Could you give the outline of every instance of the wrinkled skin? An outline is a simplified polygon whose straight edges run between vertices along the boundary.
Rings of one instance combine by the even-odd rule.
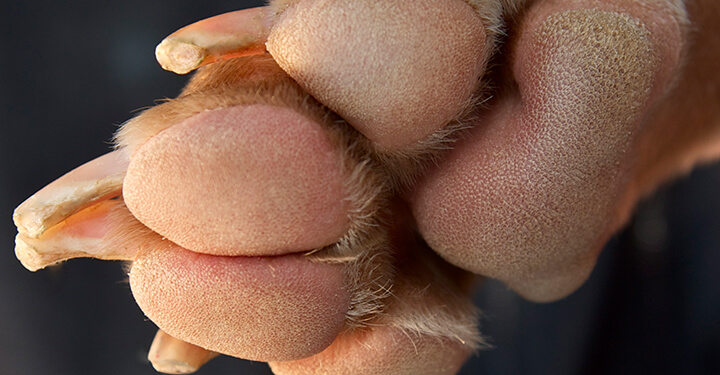
[[[720,154],[720,72],[714,67],[720,56],[720,6],[715,0],[571,1],[474,1],[472,7],[460,0],[386,1],[383,7],[361,6],[374,1],[276,1],[266,48],[279,67],[266,56],[211,64],[199,72],[174,107],[164,106],[127,124],[119,137],[127,167],[122,196],[129,212],[120,212],[111,220],[131,232],[134,224],[144,227],[140,236],[116,236],[108,243],[138,248],[129,280],[139,306],[163,331],[202,348],[243,358],[270,362],[275,373],[453,374],[481,340],[474,333],[475,312],[468,305],[469,273],[497,279],[528,299],[544,303],[562,298],[579,288],[589,276],[604,244],[627,220],[636,202],[661,184]],[[390,289],[391,295],[372,295],[381,313],[369,308],[352,316],[361,294],[377,286]],[[385,231],[358,226],[357,208]],[[272,100],[247,98],[269,81]],[[456,140],[451,150],[429,151],[443,139]],[[334,245],[347,238],[362,238],[344,250]],[[503,16],[508,37],[500,37],[491,27],[501,26]],[[383,280],[369,286],[349,280],[353,278]],[[379,187],[373,195],[356,193],[366,186]],[[306,91],[320,102],[306,107]],[[359,144],[357,153],[344,152],[349,144]],[[468,130],[443,132],[459,123]],[[256,71],[237,77],[235,71]],[[253,88],[239,94],[236,87]],[[366,201],[373,209],[359,208]]]

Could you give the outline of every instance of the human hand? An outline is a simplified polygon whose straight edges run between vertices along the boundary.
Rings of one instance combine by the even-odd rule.
[[[682,72],[674,70],[679,59],[659,59],[658,56],[674,55],[666,51],[653,51],[652,49],[636,45],[654,39],[652,45],[672,49],[672,38],[657,37],[663,33],[670,33],[655,21],[664,19],[650,8],[635,9],[639,14],[623,9],[646,24],[638,29],[637,24],[618,21],[617,17],[603,13],[604,21],[623,31],[613,35],[616,39],[610,38],[609,47],[603,50],[620,59],[613,63],[611,70],[602,70],[606,67],[608,54],[586,56],[592,58],[591,61],[575,60],[574,55],[557,56],[552,53],[576,53],[576,50],[567,51],[559,48],[569,46],[577,48],[589,41],[563,34],[552,28],[553,23],[544,23],[544,4],[536,4],[523,15],[500,56],[507,69],[499,68],[492,78],[497,88],[495,97],[486,106],[477,109],[477,125],[453,151],[443,156],[440,166],[427,174],[408,194],[415,217],[425,238],[446,260],[466,269],[503,280],[524,295],[535,300],[550,300],[568,294],[588,276],[597,252],[611,232],[623,221],[636,198],[682,168],[711,154],[703,153],[712,149],[697,146],[702,143],[711,144],[710,131],[712,126],[718,126],[711,106],[717,100],[705,98],[705,105],[688,86],[698,88],[700,83],[717,82],[709,79],[710,69],[703,70],[705,82],[686,74],[672,92],[666,93],[672,77]],[[362,79],[372,79],[372,74],[357,68],[343,67],[343,57],[352,61],[357,61],[347,50],[326,54],[328,60],[317,62],[314,69],[310,66],[310,73],[297,68],[282,66],[310,92],[338,112],[377,144],[370,143],[362,147],[375,154],[385,155],[384,158],[375,158],[377,168],[367,171],[370,180],[379,179],[381,182],[399,175],[391,167],[402,162],[405,153],[424,156],[426,150],[417,150],[412,142],[418,139],[425,139],[429,132],[432,134],[465,108],[461,108],[467,99],[463,97],[463,93],[470,97],[475,87],[458,91],[464,92],[452,98],[455,102],[436,105],[436,101],[449,97],[443,94],[441,97],[417,104],[421,109],[434,105],[444,110],[442,113],[435,108],[431,112],[440,117],[446,117],[443,121],[432,119],[422,126],[408,128],[404,126],[392,127],[398,118],[382,118],[383,115],[398,113],[394,110],[392,99],[398,99],[397,105],[404,108],[412,94],[404,91],[405,87],[386,91],[390,97],[378,96],[378,103],[333,103],[333,87],[346,87],[347,85],[329,78],[311,76],[313,74],[327,74],[328,61],[337,66],[340,73],[336,78],[349,80],[347,82],[362,82]],[[391,364],[394,369],[401,369],[404,362],[426,369],[435,369],[440,359],[447,359],[458,367],[467,352],[468,346],[456,345],[459,341],[453,341],[427,351],[431,356],[420,356],[408,352],[412,344],[434,341],[420,335],[415,340],[392,340],[400,347],[371,355],[383,354],[386,361],[379,361],[376,357],[368,358],[367,352],[364,356],[353,356],[353,349],[363,348],[341,343],[364,337],[359,332],[373,332],[379,337],[394,338],[392,328],[376,328],[356,332],[352,340],[347,337],[338,341],[325,354],[341,349],[340,360],[332,365],[349,364],[353,358],[364,367],[368,359],[380,364]],[[315,333],[314,341],[331,342],[340,327],[347,323],[344,315],[337,314],[337,310],[342,310],[344,301],[330,301],[327,307],[334,309],[335,314],[316,310],[314,316],[302,315],[307,321],[300,319]],[[175,328],[176,331],[188,329],[188,315],[157,317],[164,313],[156,311],[171,306],[174,308],[186,301],[186,295],[178,301],[157,302],[159,306],[143,306],[143,291],[137,285],[155,285],[143,278],[142,268],[135,267],[133,289],[140,304],[149,316],[161,326],[171,324],[167,321],[185,324],[185,327]],[[303,176],[313,176],[315,180],[334,181],[345,181],[345,165],[332,175],[333,168],[327,168],[328,159],[318,160],[308,151],[304,160],[310,160],[312,173],[304,173]],[[419,311],[424,306],[433,306],[432,298],[413,300],[399,292],[404,280],[412,280],[403,264],[408,263],[395,262],[399,269],[395,286],[398,301],[412,301],[412,308]],[[563,101],[567,87],[575,87],[576,82],[598,89],[625,77],[635,77],[640,82],[622,82],[625,86],[610,87],[612,90],[595,92],[587,89],[576,93],[579,95],[576,101]],[[169,263],[157,254],[184,256],[179,250],[176,253],[155,251],[155,255],[140,252],[138,264],[146,266],[147,273],[153,275]],[[305,164],[288,167],[290,171],[279,170],[273,180],[273,176],[262,176],[272,186],[287,184],[285,193],[298,186],[309,187],[304,181],[284,180],[296,168],[310,168]],[[669,123],[683,114],[685,102],[704,109],[694,129],[680,128],[677,122]],[[191,291],[193,297],[215,289],[217,299],[242,292],[244,288],[256,287],[252,283],[243,285],[243,280],[234,280],[234,291],[205,285],[199,287],[195,284],[197,290]],[[321,237],[323,234],[332,237],[325,226],[322,231],[313,232],[302,226],[300,233],[292,233],[294,240],[304,232],[307,234],[305,241],[320,240],[321,244],[304,244],[295,250],[302,251],[321,246],[323,241],[330,242],[333,240]],[[314,201],[292,200],[305,212],[309,208],[319,209],[317,214],[306,216],[319,217],[333,210],[324,206],[321,197]],[[256,329],[260,334],[277,335],[282,328],[295,329],[296,325],[274,320],[265,328]],[[340,280],[336,273],[334,280],[337,284],[330,284],[332,277],[306,281],[309,285],[319,284],[324,291],[346,285],[347,280]],[[536,48],[533,25],[548,33],[548,56],[543,56],[542,48]],[[141,221],[175,242],[184,242],[163,232],[169,229],[152,227],[163,218],[144,218],[137,208],[132,211]],[[577,11],[561,17],[555,17],[553,22],[580,22],[579,29],[570,28],[570,32],[588,31],[587,24],[582,24],[583,16],[579,20]],[[430,295],[436,286],[443,283],[442,276],[428,277],[426,274],[416,282],[417,287],[431,284]],[[253,244],[258,252],[240,255],[269,255],[266,251],[278,251],[278,245],[271,246],[263,239],[262,244]],[[591,66],[599,70],[590,77],[583,76],[585,69],[573,70],[566,65],[595,63]],[[323,145],[322,139],[295,138],[298,143],[287,147],[301,151],[307,142],[317,142],[314,149]],[[193,214],[204,221],[212,221],[213,217],[226,217],[228,211],[214,212],[206,216],[192,209]],[[550,100],[554,107],[540,107],[539,113],[527,110],[530,104],[542,104],[530,99]],[[376,115],[381,118],[353,118],[381,106],[389,109]],[[329,271],[330,268],[318,266],[303,274],[316,276],[339,271]],[[273,355],[293,349],[287,342],[277,342],[282,348],[272,347],[267,349]],[[340,46],[349,46],[348,51],[373,54],[351,43],[343,37]],[[623,39],[627,32],[641,32],[643,28],[650,28],[648,35],[640,38]],[[206,188],[186,189],[188,186],[181,186],[181,189],[194,194],[180,201],[192,201]],[[349,168],[365,157],[374,158],[362,153],[345,159]],[[588,123],[589,116],[609,133],[598,134]],[[156,183],[167,183],[169,186],[163,186],[164,191],[178,186],[170,175]],[[392,237],[406,239],[412,236],[405,235],[407,228],[393,229]],[[257,296],[243,308],[263,307],[263,301]],[[429,80],[421,82],[434,88],[452,80]],[[142,197],[137,201],[153,204],[167,197]],[[626,70],[622,76],[612,73],[618,71],[617,64],[623,62],[638,66],[625,66]],[[273,52],[272,35],[269,47],[275,58],[283,64],[282,50]],[[367,85],[358,85],[375,93],[380,83],[371,81]],[[412,252],[411,257],[396,256],[400,259],[409,258],[415,262],[415,252],[422,252],[421,246],[406,250]],[[481,55],[477,64],[481,67],[486,48],[480,47],[480,52],[474,51],[470,56]],[[401,216],[403,203],[392,206],[393,217]],[[205,204],[205,206],[225,209],[226,200]],[[370,95],[353,93],[346,96],[371,101]],[[183,273],[192,276],[193,282],[202,281],[203,276],[190,271]],[[305,40],[321,40],[332,45],[332,38],[314,36]],[[415,124],[432,117],[424,114],[408,122]],[[325,217],[327,223],[346,223],[338,217]],[[146,176],[161,175],[145,171],[135,174],[137,180]],[[464,176],[471,175],[480,183],[467,185]],[[179,213],[188,209],[182,206],[177,213],[159,215],[177,219]],[[332,196],[332,191],[310,191],[322,197]],[[501,84],[513,79],[519,84],[517,89]],[[233,186],[242,186],[245,176],[239,176],[239,180],[229,181]],[[561,43],[551,43],[556,34],[568,38]],[[205,321],[193,327],[211,328],[214,323]],[[412,71],[411,77],[422,76],[410,68],[400,66],[403,72]],[[280,372],[282,367],[301,366],[302,364],[274,364]],[[435,56],[429,55],[431,60],[413,64],[426,68]],[[369,105],[360,110],[343,107],[343,105]],[[273,32],[282,35],[282,17]],[[624,49],[618,54],[613,43],[621,42]],[[467,204],[467,195],[481,198],[472,201],[477,205]],[[330,81],[329,88],[318,88],[313,85]],[[638,60],[638,53],[650,53],[650,58]],[[270,81],[271,73],[261,73],[262,81]],[[310,59],[293,58],[292,55],[284,59],[289,61],[306,61]],[[568,82],[568,86],[558,87],[550,84],[554,82]],[[286,220],[297,224],[300,213]],[[295,320],[298,316],[286,312],[285,316],[288,320]],[[127,256],[134,259],[135,247],[130,248]],[[464,83],[473,79],[450,82],[451,86]],[[264,120],[274,111],[265,111],[260,117]],[[421,171],[421,165],[411,162],[401,165],[411,165]],[[248,332],[247,329],[228,330],[227,333]],[[679,35],[677,48],[684,46],[684,40]],[[322,360],[322,355],[306,360],[307,362]],[[343,134],[331,136],[331,142],[340,142],[332,137],[342,138]],[[194,339],[189,340],[207,347],[212,346]],[[383,50],[373,52],[378,54],[377,59],[385,56]],[[684,71],[699,71],[689,64]],[[448,285],[457,291],[454,294],[462,294],[452,282]],[[309,291],[309,295],[321,294],[318,289]],[[667,122],[652,121],[654,118],[670,119]],[[181,315],[188,311],[180,309],[172,312]],[[255,174],[269,169],[256,167]],[[389,196],[394,193],[378,192],[379,196]],[[200,246],[198,243],[187,247],[196,250]],[[304,301],[296,295],[296,306]],[[699,65],[713,60],[696,60]],[[636,104],[632,110],[627,107],[628,102]],[[429,263],[436,266],[441,264],[436,259]],[[607,108],[622,112],[620,117]],[[668,137],[667,134],[682,134],[680,139],[676,136]],[[149,247],[147,238],[142,241],[144,247]],[[581,110],[569,106],[583,104]],[[551,118],[553,121],[543,122],[537,119]],[[663,153],[663,159],[657,160],[655,155]],[[366,181],[361,186],[377,186]],[[286,270],[293,268],[287,263],[282,265]],[[560,67],[557,71],[547,70],[548,67]],[[270,301],[265,303],[277,306],[278,301]],[[349,73],[360,73],[361,80]],[[313,322],[320,315],[326,320]],[[174,191],[173,196],[179,196],[183,191]],[[306,191],[300,197],[313,196]],[[207,71],[206,76],[220,73]],[[379,65],[394,68],[391,63]],[[372,135],[378,129],[386,132]],[[280,161],[291,157],[280,155]],[[177,269],[177,264],[164,269]],[[304,26],[309,18],[301,18]],[[174,125],[174,121],[166,121],[166,125]],[[323,98],[323,89],[330,98]],[[595,94],[606,95],[600,100]],[[530,251],[538,255],[529,258]],[[447,66],[446,61],[439,65],[443,68]],[[182,168],[186,167],[186,161],[181,161]],[[336,229],[335,235],[346,228]],[[480,69],[471,73],[481,75]],[[210,251],[219,247],[209,245]],[[180,230],[181,232],[192,233],[196,231]],[[202,151],[202,144],[194,145]],[[243,353],[229,353],[247,357]],[[522,59],[533,59],[531,64]],[[149,259],[164,264],[150,263]],[[330,25],[332,31],[339,25]],[[294,139],[283,139],[282,142],[289,142]],[[222,163],[206,163],[211,165],[222,165]],[[606,100],[614,99],[611,106]],[[456,60],[465,62],[466,58],[459,58]],[[665,107],[661,103],[674,103]],[[303,339],[294,338],[305,345]],[[638,61],[647,63],[640,67]],[[74,217],[82,223],[81,216]],[[456,86],[448,90],[456,92]],[[422,93],[427,93],[427,89],[420,89]],[[267,246],[265,249],[257,250],[258,247]],[[217,176],[207,181],[216,181]],[[449,39],[460,39],[457,35]],[[438,228],[437,222],[445,226]],[[382,28],[368,28],[369,31]],[[250,239],[258,237],[249,234]],[[227,246],[231,252],[234,246]],[[312,267],[304,264],[298,267]],[[338,143],[332,144],[331,151]],[[438,293],[445,297],[448,293]],[[550,218],[548,212],[555,214]],[[667,146],[674,141],[673,147]],[[273,237],[272,240],[284,241]],[[302,37],[292,33],[293,37]],[[421,46],[423,52],[427,46]],[[176,336],[184,335],[172,332]],[[267,187],[260,190],[264,193]],[[224,337],[213,334],[213,337]],[[137,161],[137,165],[145,165]],[[346,274],[346,270],[339,273]]]

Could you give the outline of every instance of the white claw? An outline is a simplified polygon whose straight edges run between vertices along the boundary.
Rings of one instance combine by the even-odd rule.
[[[235,57],[265,53],[265,42],[270,29],[268,21],[270,11],[265,7],[259,7],[223,14],[196,22],[177,31],[166,38],[156,47],[156,59],[164,69],[180,74],[186,74],[199,67],[220,60]]]
[[[16,236],[16,243],[15,252],[18,259],[27,269],[33,272],[46,267],[72,258],[91,257],[106,260],[133,260],[137,249],[131,247],[113,246],[104,240],[112,224],[108,220],[108,213],[117,205],[123,204],[115,201],[105,201],[81,211],[51,228],[38,238],[32,238],[20,233]]]
[[[43,188],[16,208],[13,219],[20,233],[29,238],[38,238],[49,229],[76,213],[92,205],[120,194],[127,164],[120,152],[116,151],[102,156],[87,163],[75,169]]]
[[[210,360],[219,355],[219,354],[175,338],[159,329],[154,339],[148,354],[148,358],[155,369],[159,372],[169,374],[188,374],[193,373]]]

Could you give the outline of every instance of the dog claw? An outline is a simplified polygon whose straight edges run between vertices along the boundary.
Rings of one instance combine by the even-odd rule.
[[[227,13],[200,21],[180,29],[163,40],[156,48],[156,58],[163,69],[180,74],[186,74],[202,66],[219,60],[249,55],[265,53],[265,41],[269,33],[268,16],[268,11],[266,7],[259,7],[245,10]]]
[[[148,354],[148,358],[155,369],[159,372],[167,374],[188,374],[196,372],[199,368],[210,360],[218,356],[219,354],[175,338],[169,335],[162,330],[158,330]]]
[[[118,150],[95,159],[71,171],[48,185],[33,195],[15,209],[13,219],[20,233],[29,238],[38,238],[49,229],[76,213],[88,207],[107,199],[115,197],[120,195],[127,164]]]

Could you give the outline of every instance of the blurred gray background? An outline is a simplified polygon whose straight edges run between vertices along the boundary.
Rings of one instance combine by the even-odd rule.
[[[184,2],[161,0],[107,2],[77,0],[4,2],[0,6],[0,144],[0,346],[0,375],[155,374],[145,357],[156,329],[135,305],[121,263],[77,260],[32,274],[24,269],[13,255],[15,229],[10,218],[13,208],[35,191],[72,168],[108,151],[111,134],[133,111],[153,104],[156,99],[175,96],[187,79],[161,70],[154,59],[154,46],[169,33],[196,20],[232,10],[262,5],[261,1],[222,1]],[[526,303],[497,283],[490,281],[476,294],[476,303],[484,310],[483,330],[496,348],[479,353],[465,367],[461,374],[720,374],[720,166],[699,168],[688,178],[666,188],[644,203],[629,228],[610,243],[590,281],[579,291],[561,302],[541,305]],[[270,374],[265,364],[224,357],[211,361],[199,374]]]

